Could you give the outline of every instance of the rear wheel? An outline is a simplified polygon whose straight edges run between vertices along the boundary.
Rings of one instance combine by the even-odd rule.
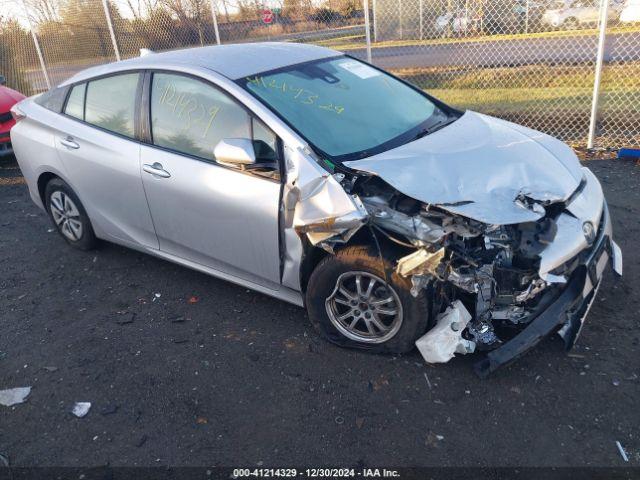
[[[411,282],[394,271],[394,262],[388,258],[381,259],[371,247],[353,245],[323,259],[311,275],[307,288],[306,299],[310,319],[315,328],[328,340],[341,346],[367,349],[379,352],[402,353],[412,349],[415,341],[426,330],[429,314],[428,303],[424,294],[414,297],[410,294]]]
[[[45,204],[49,215],[61,236],[73,247],[83,250],[89,250],[96,246],[96,238],[90,222],[85,210],[77,196],[69,186],[65,182],[58,178],[54,178],[47,185],[45,189]]]

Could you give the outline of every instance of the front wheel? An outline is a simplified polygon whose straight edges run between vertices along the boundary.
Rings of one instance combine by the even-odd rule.
[[[416,339],[425,332],[429,318],[428,301],[424,293],[415,298],[410,294],[411,282],[396,273],[391,259],[378,256],[372,247],[353,246],[342,249],[323,259],[312,273],[307,287],[306,301],[310,319],[315,328],[328,340],[341,346],[367,349],[378,352],[403,353],[412,349]]]

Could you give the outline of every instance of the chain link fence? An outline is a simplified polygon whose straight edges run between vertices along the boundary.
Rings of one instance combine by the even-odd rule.
[[[539,0],[280,0],[189,0],[0,0],[0,74],[7,76],[8,84],[28,94],[39,92],[89,66],[139,55],[141,47],[157,51],[206,45],[255,41],[290,41],[312,43],[340,50],[389,70],[451,104],[508,119],[547,132],[577,146],[619,147],[640,145],[640,0]]]
[[[589,140],[599,36],[599,21],[604,12],[601,0],[491,0],[375,0],[372,53],[373,62],[424,88],[451,104],[504,118],[544,131],[576,145],[585,145]],[[593,145],[610,147],[640,144],[638,112],[640,105],[640,78],[638,70],[638,56],[640,52],[640,3],[634,0],[609,2],[606,6],[606,37]]]

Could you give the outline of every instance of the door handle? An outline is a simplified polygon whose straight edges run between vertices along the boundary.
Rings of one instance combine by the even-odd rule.
[[[166,178],[172,177],[168,171],[164,170],[162,164],[156,162],[152,164],[143,164],[143,170],[146,172],[159,177]]]
[[[60,139],[60,143],[64,146],[71,149],[80,149],[80,145],[70,136],[65,137],[67,138],[62,138]]]

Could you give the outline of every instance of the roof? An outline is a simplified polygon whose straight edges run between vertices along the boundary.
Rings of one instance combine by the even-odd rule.
[[[280,68],[299,63],[342,55],[340,52],[318,46],[305,44],[278,42],[261,42],[210,46],[184,49],[150,54],[85,70],[65,83],[107,73],[116,66],[120,69],[126,66],[132,68],[156,68],[163,64],[172,65],[179,64],[210,69],[233,80],[254,74]]]

